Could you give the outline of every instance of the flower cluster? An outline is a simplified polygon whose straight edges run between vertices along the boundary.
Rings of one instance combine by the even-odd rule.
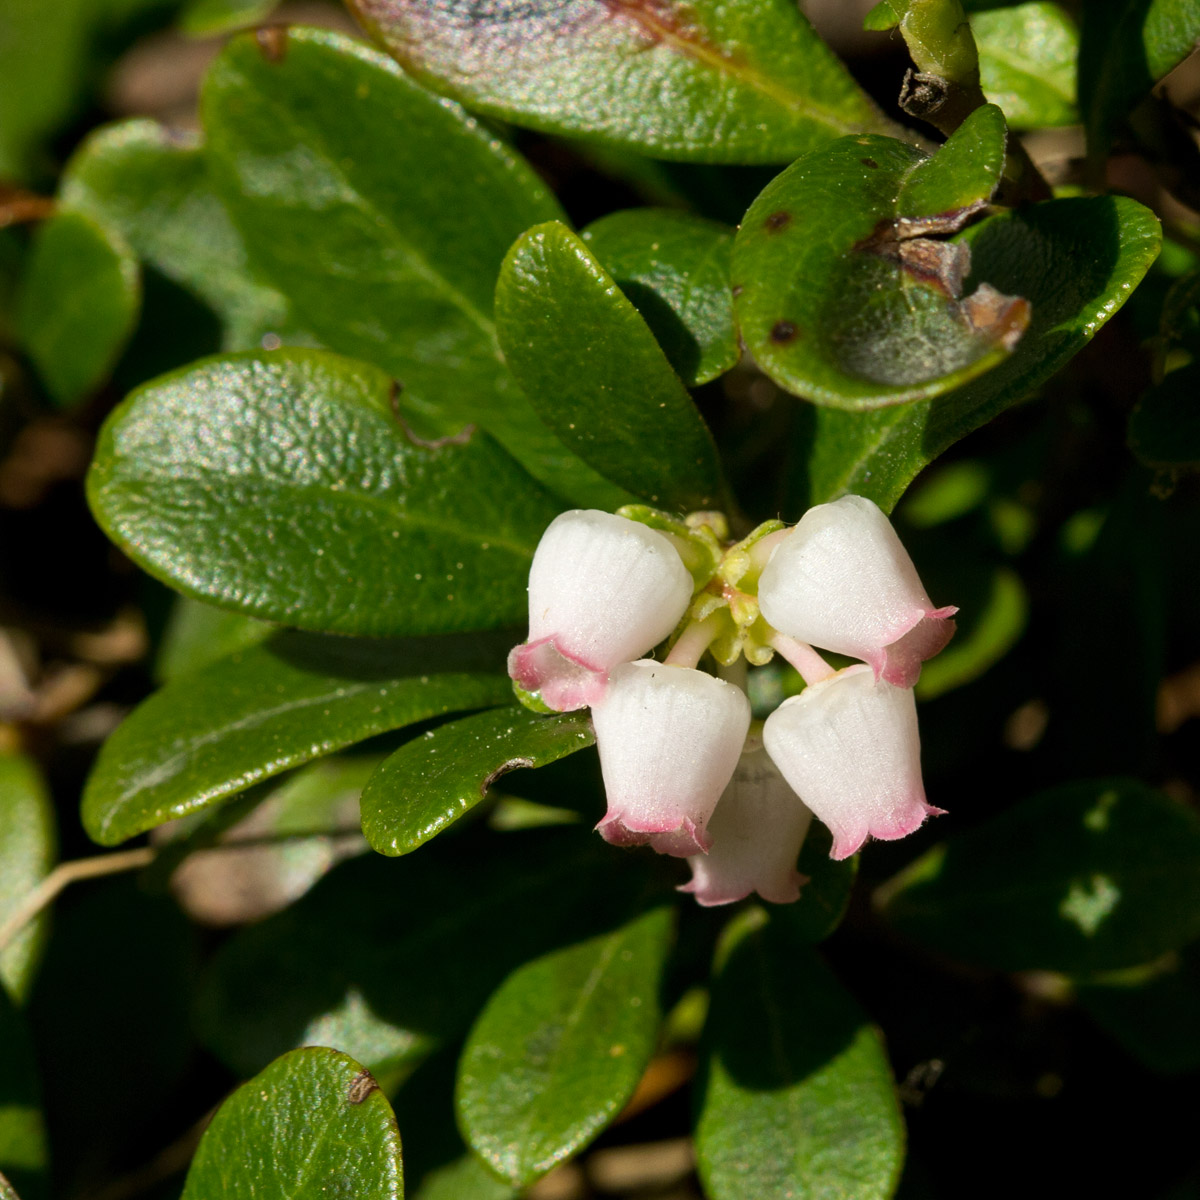
[[[548,526],[535,555],[529,580],[529,640],[511,652],[508,671],[526,701],[560,712],[591,707],[609,806],[597,829],[611,844],[642,845],[689,859],[694,878],[684,888],[705,905],[733,902],[754,891],[767,900],[786,903],[799,897],[796,859],[813,814],[831,829],[835,860],[854,854],[868,837],[893,840],[914,831],[932,813],[922,784],[913,687],[923,661],[942,649],[954,632],[953,608],[934,608],[889,520],[871,500],[850,496],[812,508],[792,530],[770,521],[739,543],[727,544],[721,515],[697,512],[683,522],[635,505],[614,514],[591,510],[566,511]],[[751,705],[739,684],[697,669],[706,651],[732,676],[740,658],[761,666],[777,652],[798,669],[807,686],[752,729]],[[861,660],[835,671],[813,647]],[[670,648],[662,662],[645,656],[665,641]]]

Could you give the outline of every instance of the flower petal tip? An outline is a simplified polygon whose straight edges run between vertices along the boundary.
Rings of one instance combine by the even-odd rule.
[[[685,819],[676,826],[658,825],[640,827],[641,822],[630,823],[626,817],[610,811],[594,829],[611,845],[623,847],[649,845],[658,853],[678,857],[688,857],[708,853],[713,844],[706,829],[699,827],[690,819]]]
[[[603,699],[607,682],[607,673],[562,651],[551,636],[514,647],[508,657],[507,667],[509,676],[528,692],[537,694],[545,705],[559,712],[574,711],[597,704]]]

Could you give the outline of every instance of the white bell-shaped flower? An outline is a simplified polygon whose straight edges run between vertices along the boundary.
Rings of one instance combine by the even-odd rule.
[[[738,762],[751,719],[750,704],[740,688],[692,668],[642,660],[615,667],[602,700],[593,707],[593,719],[608,805],[607,813],[596,828],[608,842],[618,845],[650,844],[657,852],[681,856],[708,852],[710,841],[706,825]]]
[[[673,632],[691,600],[694,581],[668,537],[640,523],[597,510],[572,510],[559,515],[546,529],[535,552],[529,579],[529,640],[509,653],[508,674],[529,692],[539,693],[546,706],[568,712],[596,703],[603,694],[608,671],[647,652]]]
[[[785,635],[822,648],[863,660],[871,666],[876,676],[900,687],[911,687],[919,677],[921,662],[939,652],[953,636],[955,607],[935,608],[926,594],[912,562],[885,514],[870,500],[851,494],[833,502],[812,507],[775,549],[761,576],[758,591],[759,609],[768,623]]]
[[[707,907],[735,902],[755,892],[766,901],[788,903],[798,900],[804,879],[796,870],[797,858],[813,815],[784,779],[762,747],[745,752],[708,825],[713,844],[708,854],[688,858],[694,878],[678,890],[692,893],[699,904]]]
[[[763,734],[764,747],[789,784],[833,834],[832,858],[842,859],[854,854],[869,837],[893,841],[916,830],[927,816],[943,812],[927,804],[920,770],[920,745],[913,691],[875,679],[868,666],[854,665],[786,700],[766,721]]]

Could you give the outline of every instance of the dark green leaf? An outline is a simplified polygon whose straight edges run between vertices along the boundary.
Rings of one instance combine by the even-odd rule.
[[[454,638],[387,642],[353,641],[282,634],[169,684],[136,709],[105,744],[83,794],[83,822],[92,838],[110,846],[167,821],[228,798],[260,780],[385,731],[451,712],[502,703],[512,696],[493,640]]]
[[[1142,397],[1130,416],[1128,434],[1130,448],[1139,460],[1153,467],[1168,469],[1200,465],[1200,364],[1193,362],[1170,373]]]
[[[1033,796],[990,822],[934,848],[886,886],[881,898],[886,915],[902,932],[942,952],[1006,970],[1045,969],[1072,972],[1107,970],[1143,964],[1200,936],[1200,818],[1190,809],[1135,781],[1114,780],[1070,785]]]
[[[44,782],[34,762],[23,755],[0,754],[0,926],[9,917],[20,903],[51,869],[56,858],[56,836],[54,810]],[[44,915],[28,924],[0,954],[0,982],[17,1001],[23,1000],[27,993],[43,947],[47,927]]]
[[[498,1179],[472,1155],[466,1155],[455,1161],[432,1171],[425,1177],[413,1200],[508,1200],[517,1194],[512,1185]]]
[[[518,1186],[527,1185],[590,1142],[619,1112],[631,1096],[654,1050],[661,1016],[657,992],[672,931],[671,908],[663,907],[642,915],[614,932],[564,948],[520,967],[492,997],[470,1033],[460,1061],[456,1104],[465,1138],[491,1168]]]
[[[808,881],[802,886],[800,900],[793,904],[777,906],[772,918],[786,928],[789,936],[809,944],[817,944],[832,934],[840,924],[846,913],[858,871],[858,855],[836,862],[830,856],[832,837],[825,825],[813,821],[801,850],[797,869]]]
[[[179,18],[179,25],[183,32],[192,36],[207,37],[256,25],[265,20],[278,5],[279,0],[186,0]]]
[[[1130,977],[1104,979],[1082,985],[1077,992],[1079,1002],[1098,1025],[1148,1068],[1163,1075],[1178,1075],[1200,1070],[1200,1039],[1196,1037],[1195,1018],[1200,1008],[1200,949],[1194,945],[1148,969],[1127,973]]]
[[[1060,4],[1040,1],[976,14],[970,21],[978,47],[981,82],[987,99],[1000,107],[1011,126],[1022,128],[1068,125],[1079,121],[1076,106],[1076,63],[1079,39],[1075,24]]]
[[[734,231],[725,225],[671,209],[632,209],[614,213],[592,223],[581,235],[587,247],[644,318],[673,368],[690,387],[718,377],[737,363],[740,351],[733,322],[730,265]]]
[[[439,839],[420,854],[396,860],[370,855],[338,866],[293,907],[232,937],[216,956],[201,991],[199,1020],[203,1038],[235,1072],[248,1073],[291,1046],[315,1042],[335,1045],[361,1059],[378,1074],[396,1080],[435,1048],[462,1036],[490,994],[512,970],[530,959],[613,928],[624,914],[613,899],[645,890],[656,860],[613,851],[584,829],[572,828]]]
[[[188,1174],[181,1200],[221,1200],[235,1193],[261,1200],[290,1200],[311,1196],[342,1196],[365,1200],[401,1200],[404,1194],[400,1135],[391,1107],[369,1071],[345,1054],[323,1047],[309,1047],[286,1054],[227,1098],[204,1133]]]
[[[223,347],[230,350],[254,348],[268,335],[292,344],[312,341],[296,327],[285,297],[250,274],[246,247],[213,188],[204,151],[197,137],[145,120],[133,120],[98,130],[71,159],[61,187],[62,204],[120,232],[140,257],[203,300],[221,319],[224,326]]]
[[[276,626],[181,596],[176,599],[166,626],[155,663],[155,675],[161,682],[167,682],[191,671],[211,664],[235,652],[256,645],[270,636]]]
[[[971,384],[935,400],[859,414],[817,408],[805,433],[808,471],[793,480],[796,507],[830,500],[849,491],[868,496],[888,511],[918,472],[953,443],[1034,392],[1088,342],[1124,302],[1157,256],[1162,241],[1158,219],[1145,207],[1120,196],[1050,201],[992,217],[968,230],[976,279],[986,279],[1003,292],[1026,297],[1032,304],[1031,325],[1008,360]]]
[[[992,368],[1006,357],[1028,318],[1027,304],[1013,297],[976,296],[960,300],[970,255],[957,244],[928,236],[950,234],[983,209],[999,181],[1005,158],[1005,125],[999,109],[989,105],[975,111],[933,157],[892,138],[848,138],[806,156],[774,180],[749,209],[735,241],[733,267],[735,314],[744,342],[764,371],[785,389],[823,405],[859,410],[939,395]]]
[[[37,1067],[33,1048],[24,1020],[15,1007],[4,986],[0,986],[0,1169],[19,1185],[31,1200],[35,1193],[42,1194],[49,1165],[48,1148],[40,1103]],[[0,1185],[0,1198],[5,1193]]]
[[[205,88],[204,115],[214,173],[257,265],[295,306],[308,326],[331,348],[373,362],[401,383],[406,404],[424,432],[450,436],[472,421],[492,432],[536,477],[577,502],[614,507],[614,491],[579,464],[524,402],[498,354],[492,312],[495,277],[512,240],[530,225],[562,215],[554,197],[523,159],[459,108],[426,92],[384,56],[350,39],[325,31],[292,29],[278,56],[266,56],[252,36],[234,40],[213,66]]]
[[[742,915],[727,935],[706,1031],[710,1062],[696,1137],[701,1177],[710,1200],[777,1200],[789,1196],[844,1200],[885,1200],[893,1194],[903,1161],[904,1131],[880,1035],[811,949],[757,909]]]
[[[1089,151],[1099,157],[1107,152],[1114,129],[1159,80],[1191,53],[1200,38],[1200,0],[1112,0],[1084,5],[1079,63],[1079,101],[1088,135]]]
[[[722,498],[720,465],[712,437],[678,376],[673,371],[648,326],[577,236],[558,222],[535,227],[516,242],[502,267],[496,293],[497,326],[506,359],[534,409],[576,454],[618,485],[662,508],[684,510],[712,507]]]
[[[77,404],[107,377],[136,322],[141,292],[136,260],[123,239],[80,213],[62,212],[43,223],[37,234],[19,298],[18,327],[23,343],[53,399],[63,408]]]
[[[501,0],[452,0],[435,6],[406,0],[351,0],[350,7],[412,73],[471,107],[521,125],[645,150],[655,157],[710,162],[785,162],[840,135],[862,131],[894,132],[895,127],[882,116],[790,0],[696,0],[692,3],[598,5],[589,0],[553,0],[516,9]]]
[[[417,848],[484,799],[496,778],[513,769],[541,767],[595,743],[587,713],[546,717],[512,706],[483,712],[439,727],[402,747],[384,762],[368,783],[362,798],[363,830],[374,850],[386,855],[402,855]]]
[[[390,379],[376,368],[318,351],[293,350],[208,360],[158,379],[135,391],[105,423],[88,482],[93,511],[108,534],[148,571],[190,595],[251,615],[307,629],[383,636],[519,624],[526,614],[525,584],[534,547],[559,506],[488,436],[477,432],[432,445],[415,439],[392,404]]]

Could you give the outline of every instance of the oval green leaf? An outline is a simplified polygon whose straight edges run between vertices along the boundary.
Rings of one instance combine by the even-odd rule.
[[[18,329],[24,345],[50,395],[60,407],[76,405],[106,379],[135,326],[141,299],[141,286],[136,258],[122,237],[80,213],[63,211],[43,223],[37,233],[19,297]]]
[[[475,109],[529,127],[642,150],[658,158],[734,163],[785,162],[838,136],[861,131],[896,132],[819,37],[794,3],[784,0],[706,0],[597,4],[592,0],[549,0],[516,8],[502,0],[450,0],[433,6],[408,0],[351,0],[350,7],[396,58],[417,77]]]
[[[305,1196],[344,1196],[364,1200],[403,1200],[403,1181],[400,1134],[390,1105],[368,1070],[344,1053],[322,1047],[306,1047],[283,1056],[227,1098],[204,1133],[189,1171],[181,1200],[222,1200],[232,1194],[252,1196],[257,1200],[291,1200]]]
[[[895,1190],[904,1156],[904,1129],[881,1036],[811,949],[757,908],[743,915],[727,933],[706,1030],[707,1076],[696,1137],[701,1178],[710,1200],[776,1200],[788,1196],[887,1200]]]
[[[934,848],[883,888],[879,898],[886,916],[905,934],[942,952],[1004,970],[1042,969],[1076,973],[1116,969],[1143,964],[1200,936],[1200,818],[1188,808],[1133,780],[1117,780],[1073,784],[1033,796],[983,826]]]
[[[382,764],[367,784],[362,797],[362,829],[374,850],[392,856],[408,853],[431,839],[485,798],[493,782],[510,769],[543,767],[594,743],[595,737],[587,714],[570,713],[546,717],[512,706],[482,712],[442,726],[403,746]]]
[[[529,1184],[592,1140],[628,1102],[654,1050],[661,1018],[658,991],[673,928],[671,908],[654,909],[612,932],[568,947],[528,963],[513,973],[492,997],[470,1033],[460,1061],[456,1105],[465,1139],[493,1170],[519,1187]]]
[[[501,658],[497,642],[465,638],[380,642],[323,639],[285,633],[167,685],[136,709],[105,743],[84,791],[81,815],[91,838],[111,846],[167,821],[226,799],[259,781],[382,732],[455,711],[499,704],[511,699],[510,683],[499,669]]]
[[[805,157],[775,179],[749,208],[734,245],[734,312],[744,341],[762,369],[783,388],[823,405],[859,411],[939,395],[994,367],[1009,354],[1028,322],[1028,303],[985,287],[963,297],[971,260],[964,243],[943,240],[985,209],[1004,167],[1006,131],[1001,111],[989,105],[974,112],[933,157],[892,138],[849,138]]]
[[[412,418],[427,434],[454,434],[470,421],[484,426],[542,481],[579,503],[613,507],[623,501],[574,458],[525,403],[499,357],[492,315],[494,283],[506,251],[522,230],[563,215],[552,194],[527,163],[465,112],[414,83],[390,59],[347,37],[316,30],[288,29],[277,54],[265,55],[252,35],[233,40],[206,78],[203,112],[214,176],[258,268],[282,291],[326,346],[378,365],[399,381]]]
[[[381,636],[517,625],[526,617],[526,580],[534,548],[559,505],[485,434],[468,432],[434,444],[415,439],[392,402],[392,382],[378,369],[319,351],[286,350],[207,360],[148,383],[128,397],[104,425],[87,485],[93,512],[108,534],[146,570],[184,593],[250,615],[309,630]]]
[[[867,496],[889,511],[918,473],[956,441],[1030,395],[1073,357],[1122,306],[1157,257],[1162,242],[1158,217],[1137,202],[1121,197],[1052,200],[989,218],[968,230],[975,272],[1003,292],[1028,298],[1032,306],[1032,323],[1010,357],[981,378],[938,399],[858,414],[816,407],[804,423],[799,457],[806,467],[792,476],[793,504],[797,512],[850,491]]]
[[[213,188],[204,148],[196,136],[141,119],[104,127],[88,138],[69,162],[60,191],[63,207],[85,214],[119,232],[142,259],[205,302],[223,323],[222,346],[227,350],[254,349],[267,335],[289,344],[310,342],[312,338],[300,331],[284,297],[252,274],[245,244]]]
[[[727,226],[683,212],[666,209],[632,209],[613,213],[590,224],[581,236],[588,248],[645,320],[673,368],[689,387],[717,378],[736,364],[741,353],[733,320],[730,272],[734,231]]]
[[[258,644],[276,631],[276,626],[215,607],[184,596],[178,596],[165,626],[154,665],[155,675],[159,682],[168,682],[190,671],[205,667],[233,653]]]
[[[185,0],[178,21],[181,31],[190,36],[207,37],[230,32],[256,25],[265,20],[278,5],[279,0]]]
[[[53,805],[44,781],[35,763],[23,755],[0,754],[0,927],[52,868],[56,857],[56,826]],[[0,982],[19,1003],[27,995],[45,940],[47,929],[47,913],[30,922],[0,954]]]
[[[516,241],[502,267],[496,291],[496,317],[501,344],[510,367],[535,410],[569,448],[608,479],[658,507],[683,511],[724,505],[720,463],[711,434],[644,320],[579,238],[559,222],[537,226]]]

